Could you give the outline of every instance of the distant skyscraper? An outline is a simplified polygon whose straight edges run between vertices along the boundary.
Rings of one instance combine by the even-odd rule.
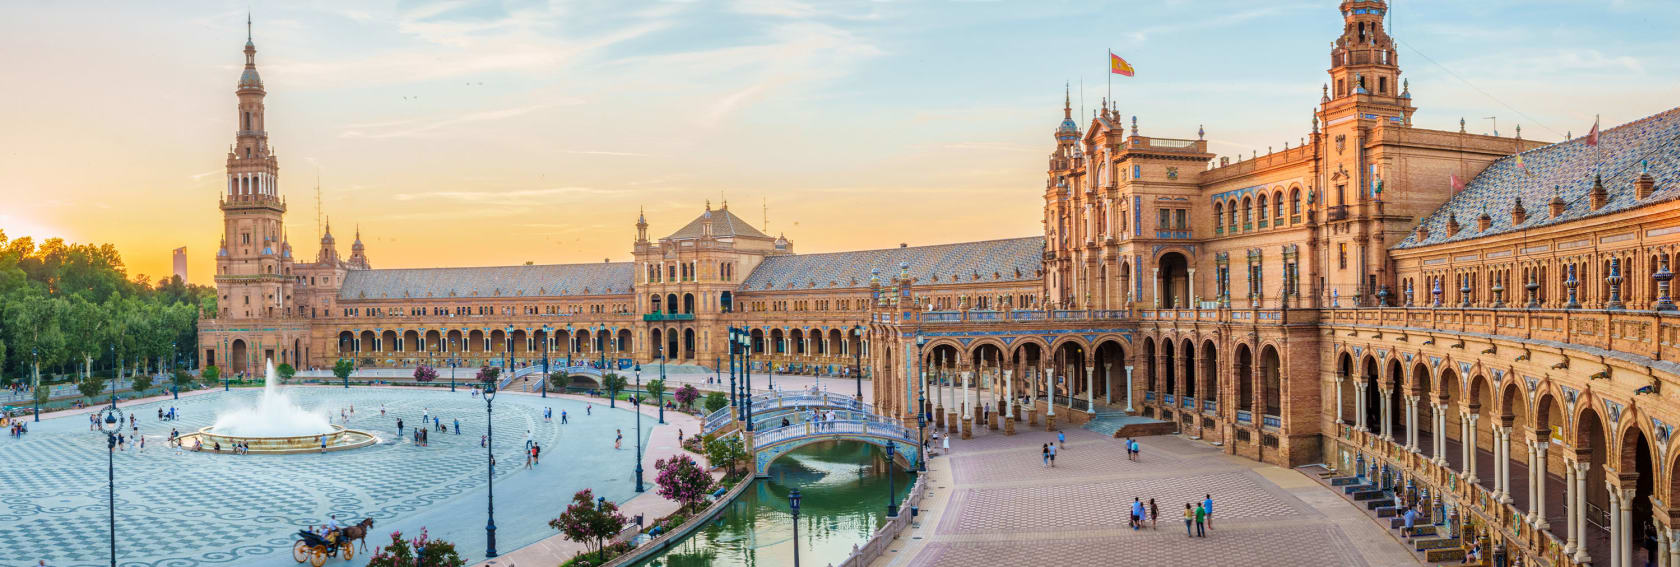
[[[173,250],[173,275],[180,278],[183,283],[187,283],[188,277],[186,251],[186,247],[180,247]]]

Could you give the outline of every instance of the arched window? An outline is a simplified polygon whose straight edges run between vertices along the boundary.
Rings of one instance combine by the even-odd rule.
[[[1274,220],[1273,225],[1278,226],[1283,224],[1283,215],[1284,211],[1283,202],[1283,195],[1281,191],[1276,191],[1273,196],[1273,214]]]
[[[1237,231],[1238,216],[1237,213],[1238,208],[1235,200],[1233,199],[1227,202],[1228,220],[1228,231],[1233,233]]]
[[[1291,200],[1290,215],[1299,215],[1301,212],[1301,195],[1299,187],[1291,190]],[[1292,222],[1296,222],[1292,218]]]
[[[1242,217],[1243,225],[1243,230],[1252,230],[1252,212],[1253,214],[1252,198],[1246,196],[1243,200],[1243,213]]]
[[[1218,234],[1223,232],[1223,214],[1224,208],[1222,203],[1215,203],[1213,212],[1215,229],[1215,233]]]
[[[1268,205],[1268,200],[1264,194],[1261,194],[1257,201],[1258,201],[1258,223],[1260,228],[1266,228],[1268,217],[1267,213]]]

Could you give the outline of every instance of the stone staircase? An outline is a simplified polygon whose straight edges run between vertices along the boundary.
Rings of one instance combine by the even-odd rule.
[[[1464,555],[1459,541],[1439,531],[1439,526],[1420,522],[1409,536],[1404,536],[1399,533],[1404,527],[1403,509],[1393,505],[1393,491],[1383,490],[1366,479],[1350,476],[1343,476],[1335,472],[1310,470],[1304,467],[1302,472],[1311,476],[1315,476],[1334,490],[1339,489],[1342,494],[1356,506],[1374,512],[1378,523],[1393,531],[1396,537],[1419,554],[1424,562],[1433,564],[1440,563],[1458,565]]]
[[[1130,415],[1122,411],[1098,411],[1082,428],[1115,438],[1136,437],[1173,434],[1177,431],[1176,425],[1170,422]]]

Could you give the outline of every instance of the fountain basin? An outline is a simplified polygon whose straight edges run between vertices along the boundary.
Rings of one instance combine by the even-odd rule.
[[[214,432],[213,427],[204,427],[195,432],[180,436],[180,443],[190,451],[197,444],[200,452],[217,453],[213,447],[219,442],[221,446],[221,453],[232,454],[232,446],[236,443],[246,443],[250,454],[290,454],[341,451],[365,447],[378,443],[379,437],[365,431],[349,429],[332,424],[332,431],[324,434],[327,438],[326,449],[321,448],[320,435],[273,437],[226,435]]]

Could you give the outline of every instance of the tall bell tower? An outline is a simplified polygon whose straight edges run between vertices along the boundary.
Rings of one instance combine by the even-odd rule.
[[[236,140],[226,157],[227,185],[219,204],[224,220],[224,235],[217,256],[216,280],[219,298],[219,317],[237,319],[289,316],[291,290],[289,246],[285,239],[282,220],[287,206],[278,189],[276,158],[268,142],[265,126],[264,98],[266,93],[255,65],[256,49],[250,35],[250,21],[248,17],[248,39],[244,47],[245,65],[237,86]]]

